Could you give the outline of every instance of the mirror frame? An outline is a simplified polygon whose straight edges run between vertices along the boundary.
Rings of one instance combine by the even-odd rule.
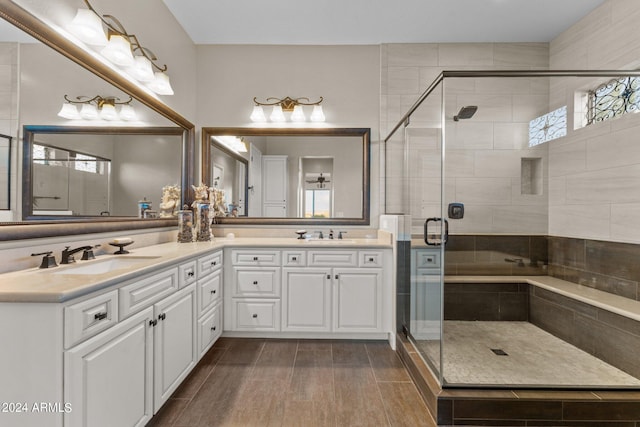
[[[208,185],[211,181],[210,170],[211,162],[210,158],[211,154],[210,150],[211,136],[217,135],[256,136],[331,136],[337,137],[356,136],[362,138],[363,181],[362,218],[331,218],[327,219],[305,218],[231,217],[215,217],[216,224],[235,225],[345,225],[349,226],[362,225],[370,225],[370,132],[370,128],[259,128],[237,127],[203,127],[201,131],[202,137],[201,149],[202,155],[202,181]]]
[[[27,221],[38,220],[84,220],[97,219],[103,221],[105,217],[92,216],[38,215],[33,215],[33,169],[32,148],[37,134],[66,134],[75,135],[79,134],[96,135],[159,135],[182,136],[181,149],[183,154],[188,143],[186,132],[180,128],[167,127],[90,127],[54,126],[24,125],[23,130],[22,199],[22,219]],[[185,179],[183,170],[187,167],[183,157],[181,168],[181,189],[190,184]],[[113,220],[132,220],[132,217],[114,216]],[[180,205],[184,205],[184,193]],[[172,221],[171,217],[165,220]]]
[[[106,64],[97,59],[94,55],[71,42],[41,20],[10,0],[0,0],[0,17],[28,34],[129,95],[162,116],[175,123],[184,134],[183,155],[182,200],[188,203],[193,197],[192,185],[195,175],[194,169],[195,159],[195,126],[189,121],[158,98],[142,89],[136,84]],[[60,221],[38,221],[1,223],[0,241],[42,238],[66,235],[73,235],[177,226],[177,219],[150,219],[144,220],[95,218],[91,219]]]

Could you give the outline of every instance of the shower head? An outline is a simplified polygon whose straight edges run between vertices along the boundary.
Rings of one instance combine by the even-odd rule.
[[[459,121],[459,119],[468,119],[472,117],[474,115],[478,108],[477,106],[465,106],[463,107],[462,107],[457,115],[453,117],[454,122],[455,121]]]

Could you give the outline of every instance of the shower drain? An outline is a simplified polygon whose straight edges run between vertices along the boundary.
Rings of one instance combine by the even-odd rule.
[[[508,356],[508,355],[504,350],[500,349],[491,349],[491,351],[495,354],[499,356]]]

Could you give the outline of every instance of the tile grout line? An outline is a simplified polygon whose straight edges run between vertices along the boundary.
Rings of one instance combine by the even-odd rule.
[[[384,412],[387,421],[387,425],[391,427],[392,426],[390,416],[386,407],[384,403],[385,401],[384,397],[380,388],[378,379],[375,370],[373,369],[373,365],[368,345],[365,343],[364,345],[367,358],[369,362],[369,368],[371,369],[375,383],[376,389],[382,403],[382,408]]]

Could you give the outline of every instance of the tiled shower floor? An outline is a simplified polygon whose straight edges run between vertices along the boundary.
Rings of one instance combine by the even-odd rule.
[[[635,386],[640,387],[640,380],[563,341],[528,322],[444,321],[444,379],[448,384],[508,385],[522,385],[541,386],[550,385],[573,386],[603,386],[608,387]],[[416,341],[418,349],[432,360],[439,360],[439,346],[437,341]],[[496,355],[491,349],[502,349],[508,356]]]

